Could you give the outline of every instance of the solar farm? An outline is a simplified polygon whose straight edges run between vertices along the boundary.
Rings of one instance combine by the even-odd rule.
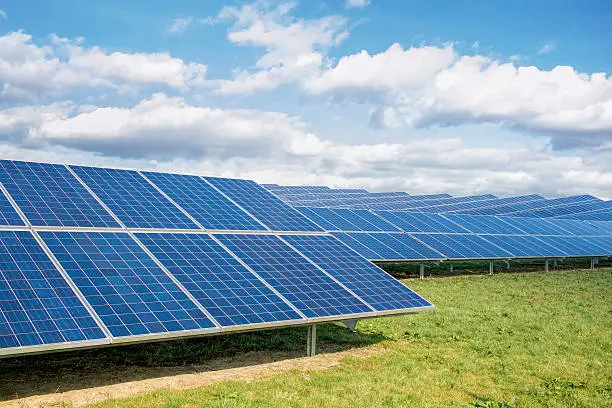
[[[593,271],[612,257],[612,202],[588,195],[549,199],[536,195],[499,198],[491,194],[457,197],[446,194],[413,195],[403,192],[375,193],[360,189],[336,189],[320,186],[282,186],[245,180],[192,175],[2,160],[0,164],[0,356],[4,358],[61,351],[67,355],[80,349],[102,350],[114,345],[136,344],[284,328],[306,328],[303,349],[312,359],[317,353],[317,328],[329,334],[328,324],[342,324],[359,337],[358,327],[370,327],[378,318],[396,316],[406,322],[418,322],[415,312],[438,313],[430,296],[422,296],[386,272],[388,264],[417,264],[423,279],[425,264],[451,265],[455,262],[487,262],[492,275],[494,262],[507,265],[525,259],[539,261],[547,272],[551,262],[586,259]]]

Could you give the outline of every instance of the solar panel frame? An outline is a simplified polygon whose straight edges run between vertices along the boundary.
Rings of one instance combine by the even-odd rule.
[[[23,214],[14,202],[0,181],[0,229],[16,229],[20,227],[27,227]]]

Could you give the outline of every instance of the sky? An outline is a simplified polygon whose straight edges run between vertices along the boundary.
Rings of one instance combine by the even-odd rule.
[[[587,193],[612,200],[612,3],[605,0],[579,1],[561,0],[521,1],[476,0],[438,1],[379,0],[277,1],[121,1],[89,2],[32,0],[27,2],[0,0],[0,158],[131,168],[253,179],[261,183],[306,184],[419,194],[446,192],[455,195],[490,193],[505,196],[535,193],[550,197]]]

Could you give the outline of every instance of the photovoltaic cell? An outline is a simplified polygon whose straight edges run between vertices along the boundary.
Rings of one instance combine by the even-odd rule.
[[[460,225],[467,230],[479,234],[524,234],[524,232],[518,228],[503,221],[494,216],[462,215],[445,214],[444,216],[450,220]]]
[[[359,233],[347,233],[353,240],[357,241],[371,250],[377,253],[379,257],[373,260],[399,260],[403,259],[402,254],[395,250],[395,244],[387,245],[376,238],[380,235],[379,234]]]
[[[214,235],[244,262],[305,315],[310,318],[365,313],[372,312],[367,306],[319,269],[275,236],[271,235],[237,234]]]
[[[103,333],[87,310],[29,231],[0,231],[0,352],[5,348],[43,345],[101,339],[105,338]]]
[[[103,232],[40,232],[41,236],[47,245],[114,337],[118,337],[188,331],[213,328],[214,324],[207,317],[127,233]]]
[[[378,240],[391,247],[402,256],[401,260],[426,260],[445,259],[442,255],[418,241],[410,235],[406,234],[380,233],[376,234],[371,234]]]
[[[383,255],[378,253],[364,244],[353,238],[349,233],[341,232],[333,232],[330,234],[363,257],[370,260],[380,260],[384,259]]]
[[[379,268],[331,236],[315,235],[282,235],[285,240],[331,275],[378,311],[387,311],[426,307],[433,307],[430,303]]]
[[[580,235],[588,236],[599,235],[604,235],[605,233],[603,230],[587,222],[580,220],[573,220],[559,219],[547,218],[545,222],[547,222],[562,230],[567,231],[565,234]]]
[[[586,241],[580,237],[574,236],[541,236],[537,238],[545,243],[561,250],[571,256],[603,256],[608,254],[603,248],[594,247],[587,241]]]
[[[202,225],[208,229],[231,230],[266,230],[266,228],[201,178],[197,176],[149,172],[143,172],[144,175],[187,212]]]
[[[0,225],[24,226],[25,224],[19,215],[5,195],[0,190]]]
[[[400,231],[400,230],[383,219],[373,214],[367,210],[343,209],[333,209],[334,212],[351,223],[352,225],[356,226],[358,231],[367,231],[371,232],[376,231]]]
[[[96,227],[119,227],[118,223],[72,174],[67,168],[61,165],[1,160],[0,165],[0,180],[32,225],[37,226]]]
[[[554,225],[549,223],[542,219],[522,217],[515,217],[499,216],[498,218],[511,225],[530,235],[566,235],[568,232]]]
[[[279,322],[303,318],[252,273],[208,235],[203,234],[147,233],[136,236],[215,319],[221,326],[232,326],[270,322]]]
[[[581,237],[591,245],[602,249],[604,254],[612,255],[612,236],[603,236],[599,237]]]
[[[277,231],[323,231],[319,227],[256,183],[249,180],[244,180],[208,177],[204,179],[218,189],[251,214],[257,219],[271,229]]]
[[[514,235],[484,235],[481,237],[498,246],[516,257],[523,257],[527,258],[538,257],[562,257],[567,255],[566,253],[547,244],[538,239],[536,236]]]
[[[327,221],[326,225],[332,225],[328,230],[339,231],[359,231],[360,228],[343,217],[333,210],[329,208],[321,208],[313,207],[309,210],[315,214],[319,217],[324,219]]]
[[[399,211],[377,211],[376,213],[383,217],[386,220],[397,226],[406,232],[429,232],[452,233],[465,233],[469,231],[448,220],[439,214],[419,213]]]
[[[447,257],[451,259],[482,259],[505,258],[511,257],[511,254],[503,250],[475,235],[463,234],[411,234],[416,238]]]
[[[70,166],[74,171],[128,228],[163,228],[198,229],[200,228],[139,174],[135,171],[75,166]]]

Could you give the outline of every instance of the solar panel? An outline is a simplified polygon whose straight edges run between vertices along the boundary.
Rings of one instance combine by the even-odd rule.
[[[468,231],[438,214],[421,213],[417,213],[398,211],[377,211],[376,213],[378,214],[386,220],[397,226],[406,232],[436,232],[459,233],[466,233]]]
[[[231,251],[289,301],[308,318],[324,317],[370,313],[371,309],[340,285],[274,235],[236,234],[221,234],[215,236]]]
[[[459,215],[445,214],[444,216],[450,220],[460,225],[467,230],[480,234],[525,234],[520,229],[501,220],[494,216]]]
[[[323,229],[327,231],[332,231],[336,230],[336,226],[331,222],[314,211],[314,207],[293,207],[303,215],[319,226]]]
[[[417,240],[411,236],[407,234],[380,233],[376,234],[373,234],[379,241],[391,247],[402,256],[401,260],[435,260],[444,259],[445,257]]]
[[[537,238],[545,243],[561,250],[571,256],[603,256],[608,254],[604,249],[597,247],[593,247],[589,242],[584,240],[580,237],[574,236],[539,236]]]
[[[4,349],[75,342],[80,342],[86,345],[87,341],[105,339],[105,335],[33,236],[30,231],[0,231],[0,354],[7,353]]]
[[[543,242],[535,236],[505,235],[482,235],[483,238],[510,253],[516,257],[528,258],[549,257],[563,257],[567,255],[566,253],[558,249]]]
[[[580,220],[573,220],[557,219],[547,218],[546,221],[547,222],[562,230],[567,231],[566,234],[579,235],[591,236],[592,235],[602,235],[606,233],[601,229],[596,226],[584,221]]]
[[[0,180],[32,225],[41,226],[109,227],[119,227],[118,223],[72,174],[67,168],[61,165],[0,160]]]
[[[282,322],[303,318],[257,277],[225,250],[207,234],[163,233],[138,233],[137,237],[151,252],[207,310],[222,327],[272,322]]]
[[[612,236],[603,236],[601,237],[583,237],[581,238],[590,244],[590,245],[595,246],[602,249],[604,253],[608,255],[612,255]]]
[[[416,238],[435,250],[440,253],[451,259],[484,259],[507,258],[513,255],[503,250],[475,235],[461,234],[411,234]]]
[[[356,231],[360,230],[360,228],[329,208],[320,208],[314,207],[310,209],[310,213],[314,213],[318,218],[316,219],[324,219],[325,221],[326,229],[332,231]]]
[[[260,223],[199,177],[195,176],[164,173],[144,172],[143,174],[203,226],[208,229],[231,230],[267,230]]]
[[[376,258],[370,258],[376,260],[400,260],[404,258],[401,253],[395,250],[395,244],[387,245],[376,238],[379,234],[357,233],[353,232],[348,234],[353,240],[357,241],[371,250],[375,252],[379,256]]]
[[[434,307],[429,302],[417,294],[376,266],[340,242],[330,236],[314,235],[283,235],[282,237],[299,251],[324,269],[331,275],[379,312],[390,311],[405,311],[407,309],[430,308]]]
[[[363,257],[370,260],[383,260],[385,257],[374,250],[358,240],[354,238],[351,234],[343,232],[332,232],[332,236],[333,236],[339,240],[344,244],[352,249]]]
[[[299,213],[253,181],[233,179],[206,177],[205,180],[218,189],[268,227],[272,230],[279,231],[321,231],[323,230]]]
[[[25,225],[24,221],[21,218],[10,202],[1,190],[0,193],[0,225],[23,226]]]
[[[120,337],[183,332],[200,333],[215,326],[202,310],[194,303],[127,233],[103,232],[40,232],[41,236],[47,245],[114,337]]]
[[[367,210],[351,209],[333,209],[334,212],[351,223],[353,225],[357,227],[359,231],[384,231],[397,232],[401,230],[381,218],[373,214]]]
[[[511,225],[530,235],[566,235],[568,232],[554,225],[549,223],[542,219],[521,217],[515,217],[499,216],[498,218]]]
[[[88,186],[128,228],[162,228],[199,229],[199,227],[139,174],[135,171],[75,166],[70,166],[75,172]]]

